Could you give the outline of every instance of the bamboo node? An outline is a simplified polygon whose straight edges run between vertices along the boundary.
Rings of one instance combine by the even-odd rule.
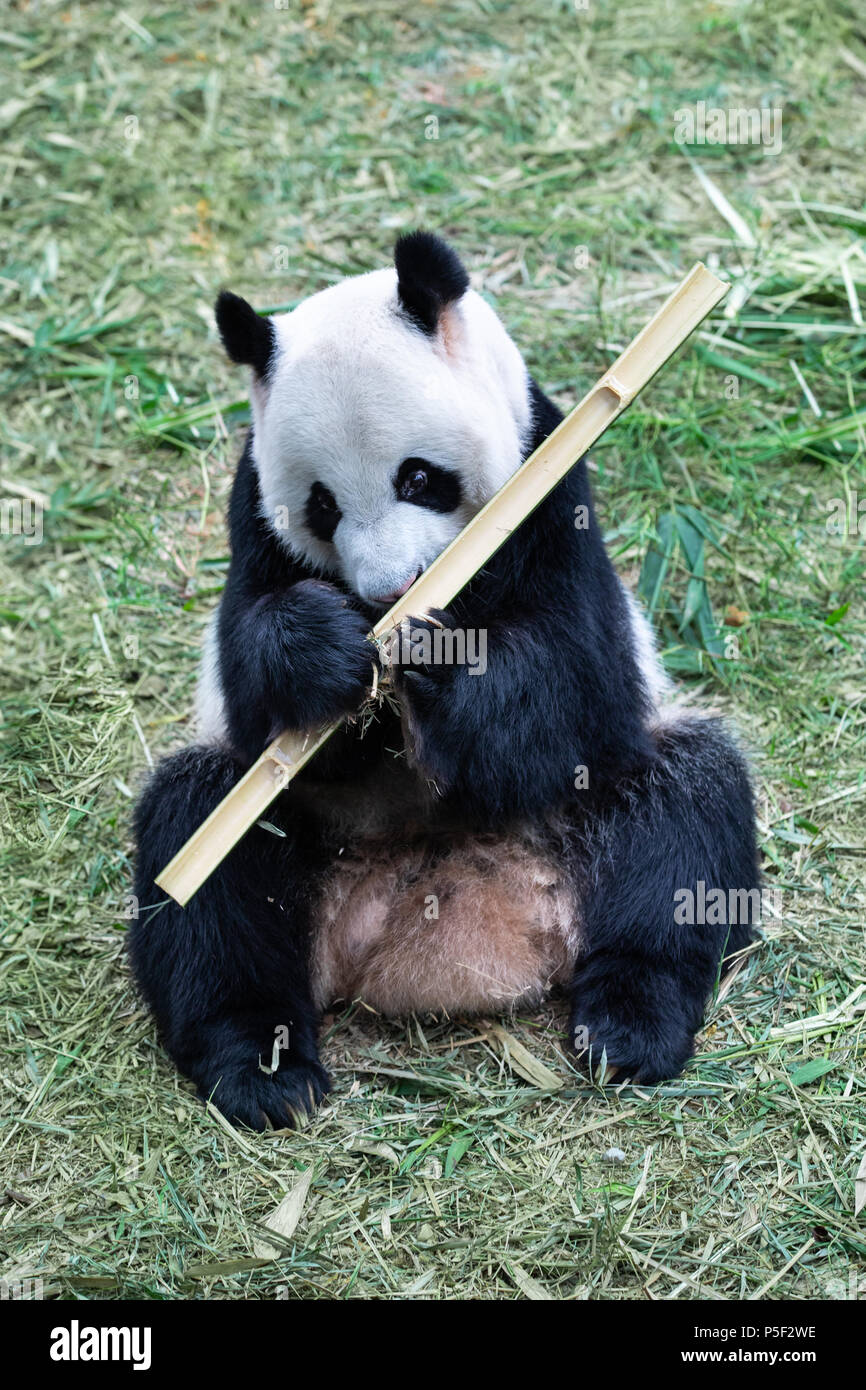
[[[608,389],[619,398],[622,407],[626,407],[637,393],[625,386],[612,372],[608,372],[599,383],[599,388]]]
[[[273,765],[273,784],[281,791],[286,789],[295,773],[296,767],[296,760],[290,757],[278,748],[267,748],[261,757]]]

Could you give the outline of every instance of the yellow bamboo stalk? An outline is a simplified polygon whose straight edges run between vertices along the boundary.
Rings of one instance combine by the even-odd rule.
[[[660,309],[593,388],[374,627],[371,638],[383,639],[405,618],[446,607],[645,386],[726,293],[728,286],[698,262]],[[184,906],[249,828],[342,723],[340,719],[328,727],[304,733],[286,732],[277,737],[156,878],[156,885]]]

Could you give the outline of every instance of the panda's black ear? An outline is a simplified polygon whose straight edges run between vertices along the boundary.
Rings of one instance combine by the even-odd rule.
[[[260,316],[246,300],[228,291],[222,291],[218,296],[215,307],[216,322],[223,344],[230,359],[236,363],[250,366],[261,378],[266,375],[275,348],[275,337],[274,326],[270,319]]]
[[[398,280],[398,297],[403,310],[415,324],[429,334],[435,333],[443,309],[460,298],[469,287],[469,277],[459,258],[450,246],[440,238],[428,232],[418,231],[401,236],[396,243],[394,257]]]

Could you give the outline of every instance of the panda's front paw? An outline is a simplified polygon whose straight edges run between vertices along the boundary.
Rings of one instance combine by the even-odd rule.
[[[455,626],[452,618],[442,610],[432,610],[421,617],[409,617],[403,620],[390,642],[388,656],[397,689],[407,696],[424,704],[435,697],[452,681],[456,667],[455,657],[460,655],[454,636]]]
[[[690,997],[682,981],[644,960],[606,959],[591,955],[579,970],[572,995],[571,1041],[578,1053],[590,1052],[593,1068],[599,1063],[604,1051],[608,1066],[617,1068],[616,1083],[629,1079],[649,1086],[678,1076],[694,1052],[694,1037],[700,1022],[701,1004]]]
[[[275,1072],[269,1073],[258,1067],[228,1068],[217,1077],[199,1085],[199,1094],[204,1101],[211,1100],[232,1123],[244,1125],[256,1130],[295,1128],[303,1117],[312,1113],[330,1088],[328,1076],[323,1067],[315,1060],[299,1058],[291,1061],[282,1062]]]
[[[308,727],[329,722],[357,709],[373,682],[377,662],[375,648],[368,638],[367,620],[334,585],[318,580],[304,580],[292,587],[286,611],[288,634],[285,641],[286,650],[272,662],[271,685],[274,701],[279,706],[274,712],[278,727]]]

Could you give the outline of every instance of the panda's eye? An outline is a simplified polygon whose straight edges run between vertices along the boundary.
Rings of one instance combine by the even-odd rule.
[[[403,460],[398,469],[393,484],[397,498],[428,510],[445,514],[455,511],[462,501],[462,488],[457,474],[423,458],[413,456]]]
[[[313,487],[311,494],[312,503],[322,510],[328,512],[332,512],[337,510],[336,500],[332,492],[321,484],[317,482]]]
[[[341,513],[333,493],[324,485],[317,481],[312,486],[306,503],[305,518],[310,531],[320,540],[330,542],[341,518]]]
[[[417,496],[425,490],[428,484],[428,475],[424,469],[418,468],[409,474],[402,483],[400,489],[400,497],[406,500]]]

